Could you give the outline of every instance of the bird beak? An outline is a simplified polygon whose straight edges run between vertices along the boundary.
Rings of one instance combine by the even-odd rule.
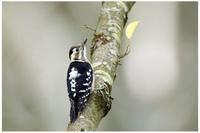
[[[86,43],[87,41],[87,37],[81,44],[82,48],[84,49]]]

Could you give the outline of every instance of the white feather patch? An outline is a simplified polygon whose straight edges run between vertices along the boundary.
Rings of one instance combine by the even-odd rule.
[[[72,68],[70,74],[69,72],[70,77],[69,75],[69,80],[77,78],[82,75],[80,73],[79,74],[77,70],[74,69],[76,68]]]

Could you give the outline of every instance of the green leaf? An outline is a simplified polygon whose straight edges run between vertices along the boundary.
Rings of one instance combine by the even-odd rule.
[[[128,39],[130,39],[135,31],[135,30],[139,23],[139,21],[134,21],[130,23],[129,23],[126,29],[126,35]]]

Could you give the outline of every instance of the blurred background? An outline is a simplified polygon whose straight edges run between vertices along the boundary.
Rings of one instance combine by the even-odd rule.
[[[114,99],[111,111],[108,114],[101,122],[98,129],[100,131],[138,131],[159,130],[163,131],[180,130],[198,130],[198,57],[198,2],[137,2],[129,13],[128,23],[134,20],[139,20],[140,23],[130,42],[131,44],[131,53],[123,59],[122,66],[118,67],[117,77],[114,83],[112,94]],[[93,36],[93,32],[80,27],[85,24],[95,28],[98,20],[101,6],[101,2],[3,2],[3,52],[3,85],[2,89],[3,104],[2,108],[3,130],[25,130],[30,131],[35,130],[48,131],[52,130],[61,131],[65,130],[69,120],[69,110],[70,106],[66,89],[66,74],[69,63],[68,55],[68,51],[70,47],[82,41],[86,36],[89,40],[87,44],[91,43]],[[123,35],[122,52],[126,47],[128,41]]]

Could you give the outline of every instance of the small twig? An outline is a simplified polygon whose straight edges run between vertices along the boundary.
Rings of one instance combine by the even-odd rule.
[[[126,46],[126,51],[122,54],[117,56],[119,57],[117,58],[121,59],[128,55],[130,52],[130,44],[129,42],[127,48]]]
[[[85,28],[90,30],[94,32],[96,32],[96,30],[92,28],[87,25],[83,25],[82,27],[81,25],[81,28]]]
[[[118,55],[118,59],[116,63],[116,65],[122,65],[120,62],[122,58],[123,58],[129,54],[130,52],[130,42],[126,48],[126,51],[122,54]]]

